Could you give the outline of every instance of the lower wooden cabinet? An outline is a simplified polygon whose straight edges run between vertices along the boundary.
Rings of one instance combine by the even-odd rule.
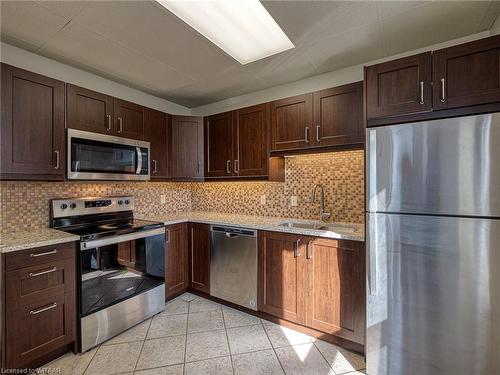
[[[165,292],[167,299],[187,289],[189,285],[189,271],[188,267],[189,263],[188,248],[188,223],[182,223],[180,224],[171,225],[166,227],[166,244],[165,248],[166,253],[165,260],[166,283]]]
[[[284,319],[333,335],[358,343],[363,344],[365,314],[364,243],[360,242],[319,238],[272,232],[260,232],[259,269],[260,273],[259,310]]]
[[[189,247],[190,269],[190,288],[203,292],[208,293],[210,292],[210,261],[211,251],[210,228],[209,224],[193,223],[189,223]]]

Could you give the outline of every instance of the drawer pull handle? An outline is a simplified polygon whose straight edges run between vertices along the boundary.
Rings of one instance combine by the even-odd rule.
[[[54,308],[57,307],[57,303],[55,302],[49,305],[36,310],[32,310],[28,313],[30,313],[30,315],[35,315],[43,312]]]
[[[310,240],[308,243],[307,248],[307,254],[306,258],[308,259],[312,259],[313,254],[312,253],[312,242],[314,241]]]
[[[54,267],[51,269],[35,273],[29,273],[29,277],[34,277],[50,273],[57,271],[57,269],[58,268]]]
[[[42,253],[34,254],[36,253],[32,253],[31,252],[30,257],[37,257],[49,255],[55,254],[57,253],[57,249],[54,249],[54,250]]]

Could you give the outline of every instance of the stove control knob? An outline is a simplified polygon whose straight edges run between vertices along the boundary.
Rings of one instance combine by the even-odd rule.
[[[120,199],[118,202],[118,205],[122,205],[123,203],[122,199],[121,201]]]
[[[63,210],[67,208],[68,207],[66,203],[64,203],[60,205],[60,208]]]
[[[131,202],[129,200],[125,200],[125,204],[127,205]]]
[[[76,203],[71,203],[70,206],[71,209],[75,209],[77,207]]]

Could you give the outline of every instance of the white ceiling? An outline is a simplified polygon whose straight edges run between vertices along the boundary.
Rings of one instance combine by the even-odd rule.
[[[1,1],[1,40],[36,53],[83,69],[188,107],[194,107],[354,65],[435,44],[490,29],[500,11],[500,1],[440,1],[436,2],[406,1],[263,1],[264,5],[296,46],[296,48],[250,64],[242,66],[154,1]]]

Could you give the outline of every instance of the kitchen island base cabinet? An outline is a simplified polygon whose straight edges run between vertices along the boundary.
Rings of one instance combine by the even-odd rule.
[[[210,268],[211,244],[210,225],[198,223],[189,223],[189,246],[190,272],[190,288],[206,293],[210,293]]]
[[[188,237],[188,223],[182,223],[180,224],[171,225],[166,227],[166,254],[165,258],[166,282],[165,294],[167,299],[179,294],[188,289],[189,283],[189,274]]]
[[[260,232],[259,270],[260,274],[259,310],[277,317],[315,329],[319,331],[361,344],[364,342],[364,300],[365,296],[364,259],[364,242],[328,239],[272,232]]]

